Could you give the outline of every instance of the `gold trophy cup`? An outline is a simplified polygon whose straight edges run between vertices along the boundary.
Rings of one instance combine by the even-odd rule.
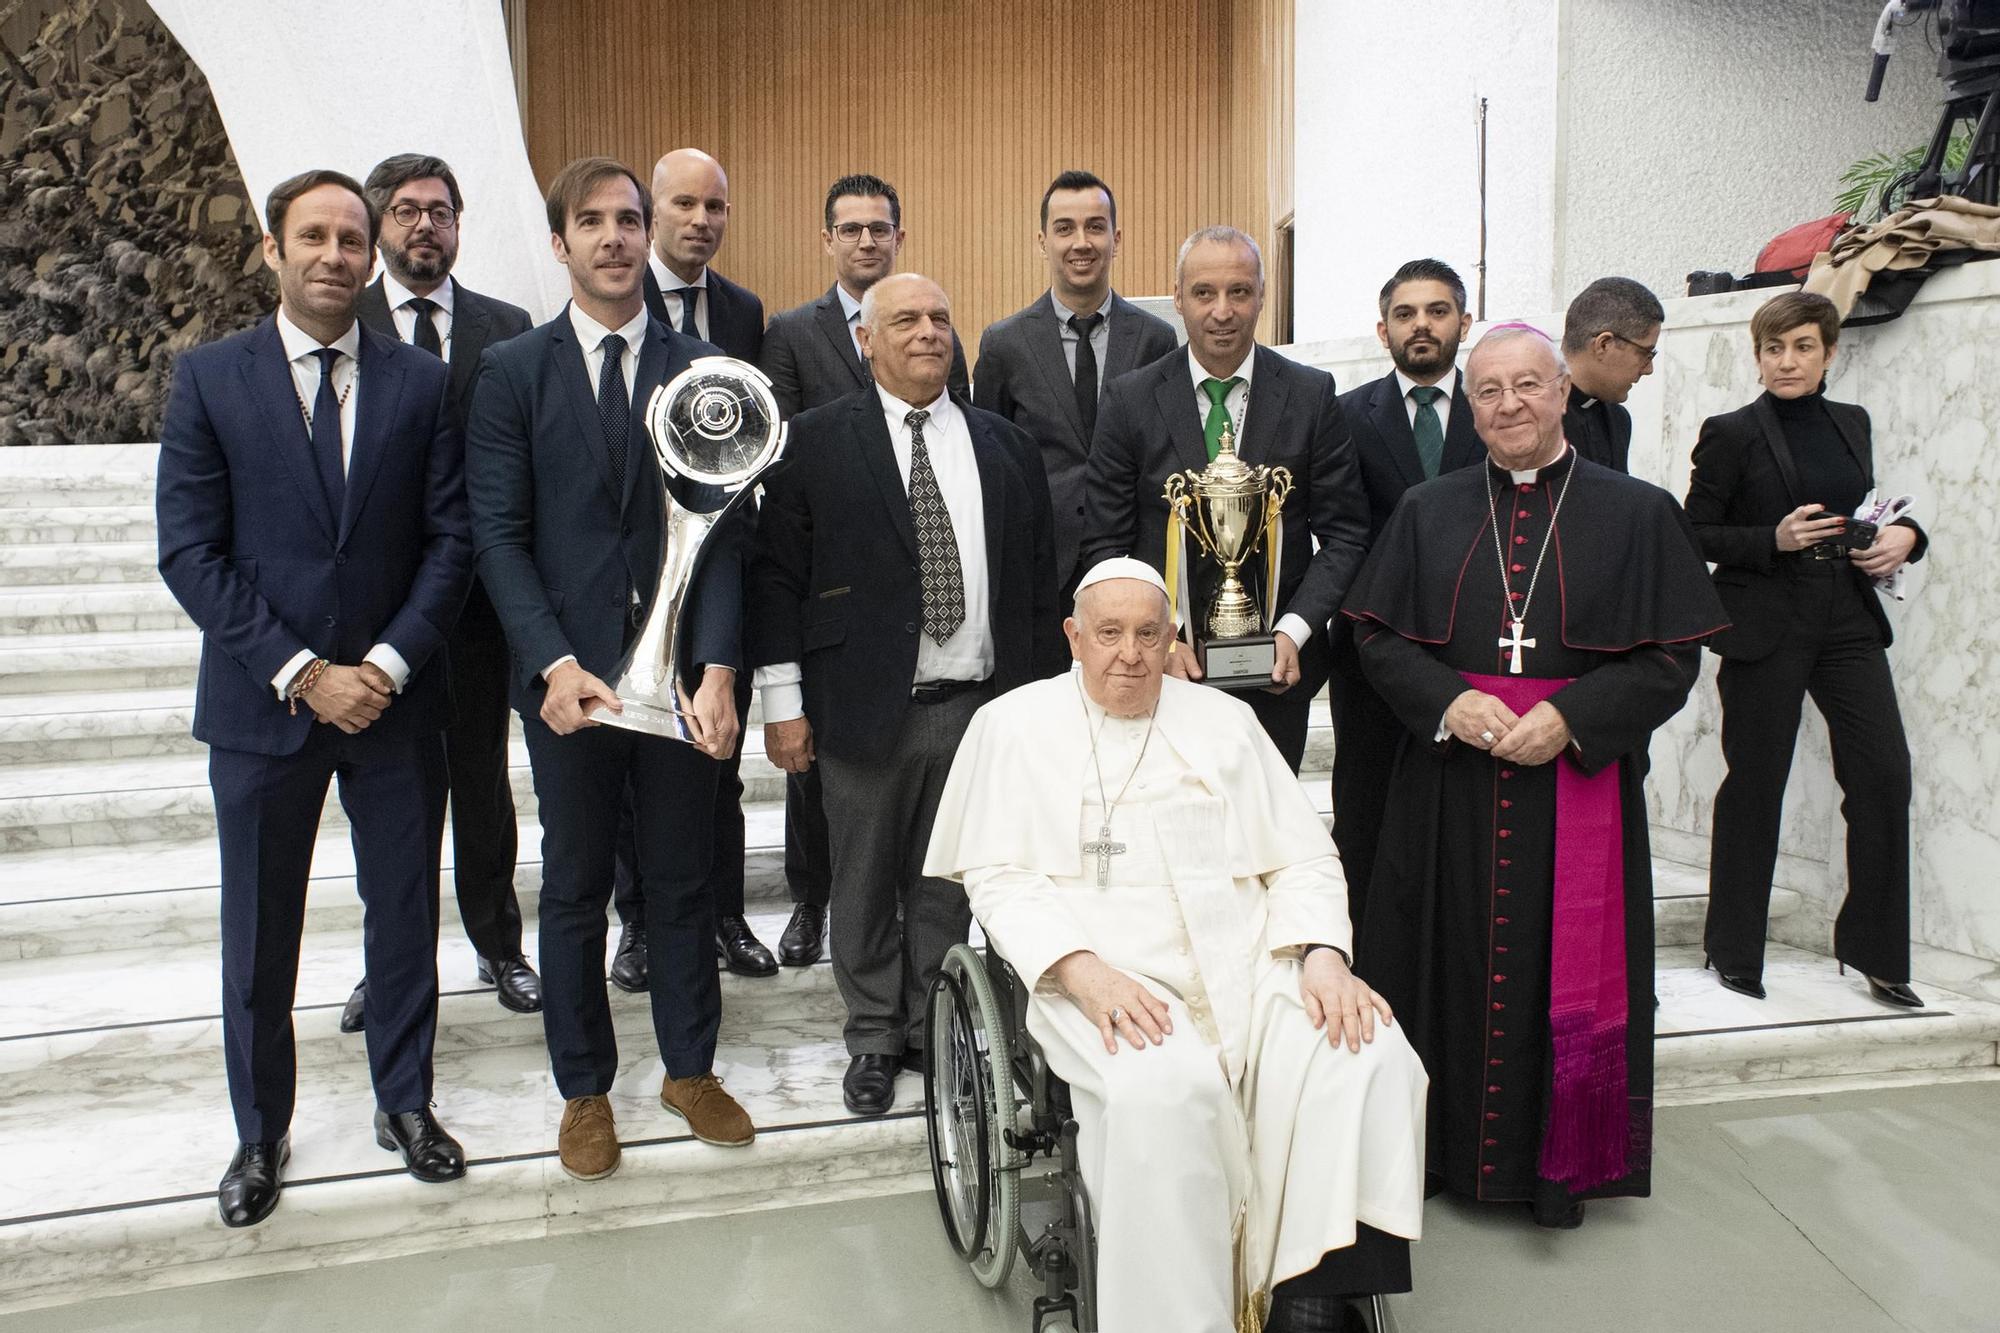
[[[1273,627],[1276,617],[1277,574],[1282,542],[1282,509],[1292,487],[1291,473],[1284,467],[1245,464],[1235,452],[1233,433],[1224,427],[1216,456],[1205,470],[1176,473],[1166,480],[1164,495],[1169,511],[1165,577],[1177,609],[1183,528],[1192,535],[1205,556],[1222,566],[1222,580],[1203,617],[1190,616],[1191,637],[1207,683],[1229,690],[1269,687],[1275,662]],[[1265,603],[1261,608],[1241,575],[1261,546],[1266,556]]]

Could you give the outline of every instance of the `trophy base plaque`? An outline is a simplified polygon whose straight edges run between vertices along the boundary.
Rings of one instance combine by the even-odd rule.
[[[593,708],[585,715],[590,721],[689,743],[693,737],[684,715],[678,711],[653,702],[621,697],[622,711],[616,712],[601,705]]]
[[[1262,634],[1230,638],[1217,638],[1204,641],[1197,646],[1204,674],[1203,683],[1227,690],[1249,690],[1269,687],[1272,683],[1272,672],[1276,663],[1274,634]]]

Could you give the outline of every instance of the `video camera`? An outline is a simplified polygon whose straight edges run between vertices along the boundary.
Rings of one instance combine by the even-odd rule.
[[[1945,82],[1946,94],[1939,122],[1922,163],[1910,177],[1906,198],[1930,198],[1947,193],[1988,205],[2000,205],[2000,0],[1889,0],[1879,16],[1872,43],[1873,59],[1864,100],[1877,101],[1889,59],[1895,50],[1898,30],[1923,23],[1932,48],[1938,51],[1938,75]],[[1968,151],[1958,168],[1948,168],[1947,156],[1954,137],[1967,125],[1971,125]]]

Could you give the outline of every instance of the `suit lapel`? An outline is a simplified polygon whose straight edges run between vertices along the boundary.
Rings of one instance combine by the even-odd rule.
[[[1462,372],[1455,372],[1451,401],[1451,410],[1447,421],[1444,454],[1440,472],[1455,470],[1480,461],[1485,457],[1485,449],[1477,434],[1470,401],[1465,392]]]
[[[404,384],[404,370],[392,353],[392,342],[363,327],[359,349],[355,432],[349,452],[344,504],[339,531],[339,541],[344,543],[365,503],[384,459]]]
[[[607,493],[622,510],[622,497],[614,487],[609,453],[583,353],[570,320],[567,303],[551,327],[554,344],[555,373],[567,392],[578,435],[597,469]]]
[[[357,301],[355,316],[364,324],[389,337],[396,336],[392,313],[388,306],[382,278],[378,276],[375,280],[366,286]]]
[[[1271,435],[1283,424],[1292,381],[1280,354],[1259,345],[1255,350],[1249,398],[1242,424],[1244,438],[1236,444],[1238,455],[1246,462],[1259,462],[1269,455]]]
[[[1062,349],[1060,323],[1045,297],[1033,306],[1027,331],[1031,352],[1053,400],[1059,404],[1059,411],[1086,453],[1089,447],[1076,397],[1074,380]]]
[[[651,436],[645,425],[646,410],[654,393],[666,382],[671,359],[671,341],[677,336],[661,321],[649,320],[636,371],[627,446],[626,485],[620,508],[629,503],[638,484],[637,478],[642,468],[658,471]]]
[[[1405,485],[1416,486],[1426,480],[1396,375],[1392,372],[1377,382],[1370,404],[1370,420]]]
[[[1169,438],[1184,467],[1198,471],[1205,468],[1209,462],[1202,424],[1197,415],[1194,389],[1184,356],[1163,359],[1154,388],[1155,405],[1165,424]]]
[[[892,525],[913,559],[917,559],[919,554],[909,498],[895,454],[879,396],[872,391],[851,401],[855,415],[854,428],[863,462],[881,494]]]
[[[309,508],[319,522],[330,546],[336,540],[336,520],[321,482],[309,434],[298,406],[298,391],[273,317],[267,317],[246,349],[242,370],[250,400],[258,405],[276,447],[274,452],[279,456]]]
[[[1137,368],[1141,311],[1123,298],[1114,293],[1111,306],[1109,340],[1104,365],[1101,369],[1100,388],[1110,380]]]
[[[1753,412],[1776,464],[1791,504],[1795,507],[1799,504],[1801,486],[1794,457],[1774,411],[1761,396],[1753,405]]]
[[[815,311],[815,322],[853,378],[856,389],[871,387],[873,380],[855,350],[854,343],[836,290],[830,290],[817,304]]]
[[[986,567],[990,572],[1003,569],[1004,526],[1005,464],[1001,448],[991,437],[987,423],[975,416],[966,401],[954,399],[967,422],[980,482],[984,527]],[[998,624],[997,600],[1001,579],[988,577],[988,626]]]
[[[1846,404],[1828,403],[1829,413],[1851,456],[1859,468],[1868,487],[1874,487],[1871,452],[1868,441],[1859,428]]]
[[[461,403],[477,367],[479,358],[486,346],[490,335],[490,315],[485,306],[461,287],[455,287],[451,326],[452,334],[450,355],[448,392],[452,403]]]

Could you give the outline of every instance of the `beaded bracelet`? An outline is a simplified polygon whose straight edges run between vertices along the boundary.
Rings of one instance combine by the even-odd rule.
[[[315,659],[299,675],[288,693],[290,714],[295,716],[297,712],[297,701],[311,691],[330,664],[327,659]]]

